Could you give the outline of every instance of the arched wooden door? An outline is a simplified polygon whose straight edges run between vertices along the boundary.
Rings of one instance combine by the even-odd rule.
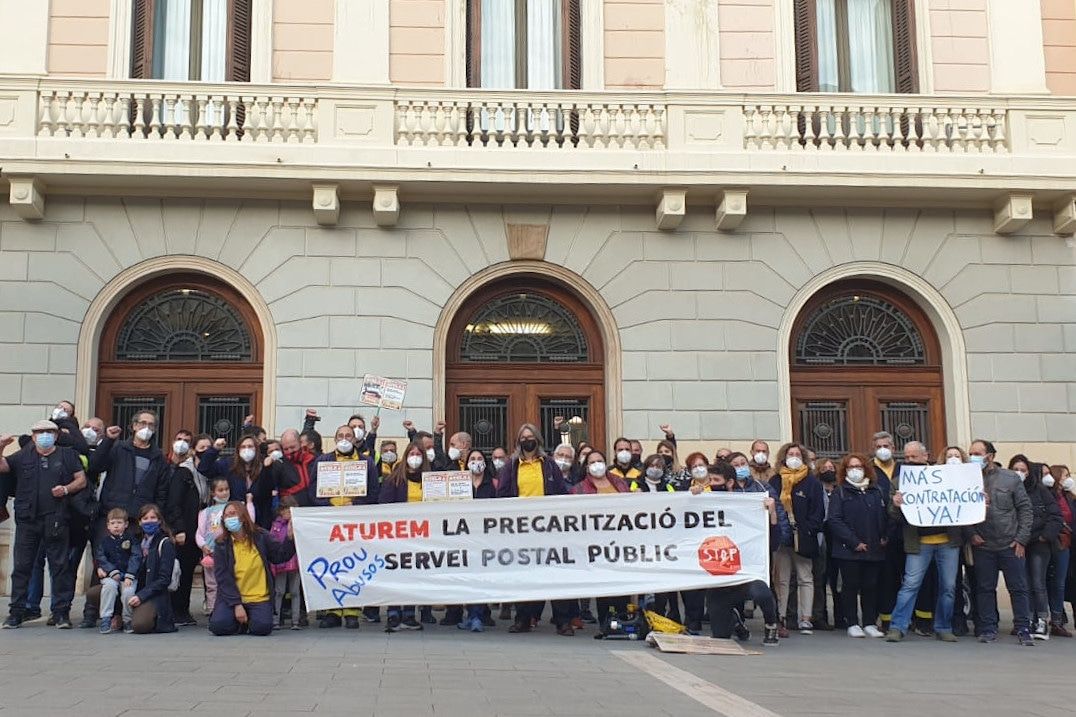
[[[603,349],[598,325],[584,304],[568,289],[539,278],[515,277],[489,285],[471,296],[454,317],[446,347],[446,419],[450,431],[463,430],[472,435],[475,447],[487,452],[498,446],[511,450],[517,428],[526,421],[538,424],[547,447],[560,441],[553,427],[555,416],[578,417],[584,422],[572,436],[603,444],[605,434]]]
[[[172,435],[181,428],[228,439],[229,446],[235,446],[245,415],[260,416],[263,375],[263,342],[259,324],[253,310],[234,289],[208,276],[197,274],[177,274],[147,282],[131,291],[113,311],[103,331],[100,345],[96,413],[106,421],[128,430],[134,412],[149,409],[159,415],[158,445],[169,446]]]
[[[893,435],[898,453],[909,440],[923,441],[934,454],[945,445],[945,410],[940,346],[930,320],[912,300],[885,284],[866,281],[848,281],[830,285],[814,296],[802,310],[793,327],[790,358],[793,430],[795,439],[816,450],[819,455],[834,457],[853,451],[871,452],[871,435],[884,429]]]

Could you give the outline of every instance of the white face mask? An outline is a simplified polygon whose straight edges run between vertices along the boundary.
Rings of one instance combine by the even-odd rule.
[[[768,462],[768,454],[762,451],[754,453],[753,458],[754,462],[759,466],[764,465]]]
[[[144,427],[136,430],[136,435],[141,441],[146,442],[150,441],[154,434],[154,430],[148,427]]]
[[[626,465],[630,463],[631,459],[631,455],[630,451],[625,450],[617,451],[616,458],[618,463],[622,465]]]
[[[700,480],[707,477],[709,473],[707,466],[703,465],[697,465],[691,468],[691,475],[694,479],[698,479]]]
[[[654,481],[659,480],[663,476],[664,472],[662,468],[654,467],[653,466],[646,469],[646,477]]]
[[[88,444],[92,445],[96,445],[98,442],[98,434],[94,429],[87,427],[82,430],[82,434]]]
[[[181,439],[174,441],[172,449],[175,455],[184,455],[189,452],[190,447],[188,442],[184,440]]]
[[[588,465],[588,471],[591,476],[596,477],[601,477],[606,475],[606,463],[599,461],[597,461]]]
[[[239,451],[239,453],[241,460],[247,463],[251,463],[255,459],[256,453],[255,449],[251,448],[244,448]]]
[[[958,456],[952,456],[946,459],[946,464],[953,465],[958,465],[963,463],[962,459]]]
[[[803,467],[803,462],[801,458],[796,456],[790,456],[786,458],[785,463],[786,467],[792,470],[798,470]]]
[[[563,471],[567,471],[572,465],[572,461],[561,458],[557,458],[555,461],[556,465]]]
[[[886,447],[882,447],[877,449],[876,450],[875,455],[878,460],[883,463],[889,462],[892,458],[892,450]]]
[[[60,420],[65,419],[69,417],[69,414],[63,409],[58,407],[54,408],[51,414],[52,420]]]
[[[1055,483],[1055,480],[1052,475],[1046,475],[1042,477],[1042,482],[1045,487],[1050,488],[1054,487]]]
[[[485,465],[484,461],[473,461],[468,464],[468,466],[472,474],[477,475],[484,473],[485,469]]]
[[[1021,480],[1025,480],[1027,477],[1027,473],[1024,471],[1016,470],[1015,473],[1019,476]]]
[[[354,427],[353,431],[356,441],[362,441],[366,434],[365,429],[358,427]]]
[[[417,469],[422,466],[423,460],[422,456],[410,455],[407,459],[407,465],[413,470]]]
[[[866,482],[865,477],[865,471],[861,468],[853,467],[848,469],[846,476],[848,482],[858,487],[862,486]]]
[[[453,446],[448,449],[447,453],[449,460],[457,461],[460,457],[461,453],[460,449]]]
[[[1062,482],[1062,488],[1067,491],[1073,491],[1076,486],[1076,481],[1071,476],[1066,478]]]
[[[278,462],[283,460],[283,455],[282,451],[278,450],[274,450],[270,452],[269,457],[274,461]]]
[[[498,458],[494,458],[492,462],[495,470],[500,471],[504,467],[505,463],[504,459]]]
[[[430,448],[425,451],[427,459],[432,462],[435,458],[435,452],[433,448]],[[409,460],[410,463],[410,457]]]
[[[386,463],[391,464],[395,463],[397,459],[397,454],[392,451],[387,451],[381,454],[381,458],[382,462]]]
[[[344,439],[337,442],[336,445],[337,452],[343,455],[348,455],[352,453],[354,446],[351,441]]]

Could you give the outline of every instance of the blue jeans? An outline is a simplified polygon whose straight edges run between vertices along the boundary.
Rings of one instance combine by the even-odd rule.
[[[918,594],[931,563],[935,563],[938,571],[938,594],[934,614],[934,629],[936,633],[945,632],[952,632],[952,620],[954,608],[956,583],[960,554],[959,547],[949,544],[921,544],[919,554],[906,554],[903,580],[897,596],[895,609],[892,615],[891,626],[903,632],[907,632]]]
[[[1060,622],[1064,613],[1064,602],[1067,578],[1070,561],[1070,548],[1058,552],[1052,568],[1053,572],[1052,577],[1048,584],[1049,600],[1051,616],[1051,620]]]
[[[1028,592],[1026,559],[1015,557],[1013,547],[1008,547],[998,552],[974,547],[973,552],[978,595],[979,629],[980,634],[997,633],[999,620],[996,591],[999,571],[1004,573],[1006,585],[1010,594],[1013,609],[1014,625],[1017,630],[1029,630],[1030,609]]]

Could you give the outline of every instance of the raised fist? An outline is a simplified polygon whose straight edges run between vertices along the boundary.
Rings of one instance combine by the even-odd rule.
[[[444,420],[440,420],[435,423],[434,433],[438,434],[442,434],[445,429],[447,424]]]
[[[121,437],[122,433],[122,429],[118,426],[111,426],[106,429],[106,437],[110,439],[115,440]]]
[[[376,433],[378,431],[380,424],[380,419],[379,415],[374,415],[371,420],[371,424],[372,432]]]
[[[218,438],[214,441],[213,446],[218,452],[225,449],[227,445],[227,439],[223,438]]]
[[[243,421],[243,426],[249,426],[254,424],[255,420],[255,416],[251,414],[246,416]]]
[[[406,431],[410,432],[414,427],[413,421],[409,420],[403,420],[402,424]]]

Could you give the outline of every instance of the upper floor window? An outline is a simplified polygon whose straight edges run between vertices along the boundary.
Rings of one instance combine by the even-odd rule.
[[[913,0],[795,0],[796,62],[797,90],[802,91],[879,93],[914,93],[918,91],[914,22]]]
[[[132,53],[131,74],[132,78],[207,82],[250,81],[251,0],[132,0]]]
[[[467,0],[467,86],[487,88],[579,89],[581,81],[580,17],[579,0]]]

